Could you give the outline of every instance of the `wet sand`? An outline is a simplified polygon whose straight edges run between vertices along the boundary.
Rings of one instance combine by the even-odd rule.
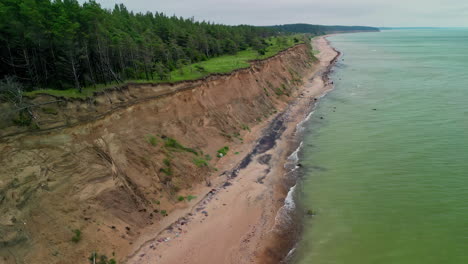
[[[169,228],[154,236],[147,234],[150,239],[135,245],[135,252],[128,257],[126,263],[137,263],[141,264],[152,263],[170,264],[175,263],[277,263],[288,252],[291,242],[283,237],[285,232],[280,228],[277,213],[282,207],[289,188],[295,184],[285,178],[286,171],[285,166],[288,157],[298,146],[297,126],[312,110],[317,99],[332,88],[327,77],[329,71],[338,54],[329,44],[325,37],[318,37],[313,40],[314,49],[320,51],[316,56],[320,61],[305,79],[300,95],[287,106],[285,111],[276,115],[260,129],[253,130],[250,136],[258,139],[257,143],[244,158],[224,174],[229,179],[221,184],[217,185],[196,205],[187,211],[184,216],[176,220]]]

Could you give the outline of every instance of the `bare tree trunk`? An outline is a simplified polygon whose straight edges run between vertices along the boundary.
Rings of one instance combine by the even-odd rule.
[[[82,89],[79,83],[77,68],[76,62],[73,55],[71,51],[69,53],[70,62],[72,70],[72,72],[74,79],[75,88],[81,93],[82,91]]]
[[[119,45],[119,59],[121,70],[122,73],[123,71],[124,75],[124,79],[126,78],[125,71],[125,65],[123,60],[122,49],[121,45]]]
[[[36,80],[35,82],[33,68],[32,69],[31,64],[29,56],[26,48],[23,48],[23,54],[25,62],[25,65],[27,69],[30,80],[34,86],[35,84],[36,86]]]
[[[88,47],[87,43],[84,44],[85,52],[86,59],[90,74],[90,78],[92,82],[94,87],[96,87],[96,82],[93,71],[92,66],[90,60]]]
[[[7,46],[9,54],[10,60],[10,65],[12,65],[13,69],[14,75],[17,76],[16,69],[16,68],[12,54],[10,44],[7,38]]]

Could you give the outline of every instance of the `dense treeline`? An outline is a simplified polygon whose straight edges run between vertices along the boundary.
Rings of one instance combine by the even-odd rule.
[[[264,38],[274,35],[274,30],[265,28],[249,26],[228,26],[165,15],[161,13],[135,13],[128,11],[124,5],[116,5],[113,10],[103,9],[95,0],[81,4],[76,0],[1,0],[0,5],[0,79],[13,76],[29,90],[40,88],[64,89],[75,88],[79,90],[83,87],[112,82],[120,82],[131,79],[163,80],[167,78],[170,71],[182,67],[187,64],[204,60],[224,54],[232,54],[250,47],[261,51],[265,44]]]
[[[281,31],[295,33],[307,33],[315,35],[321,35],[342,32],[365,31],[371,31],[369,32],[379,31],[379,29],[374,27],[360,26],[328,26],[322,25],[300,24],[286,24],[284,25],[269,26],[272,28]]]

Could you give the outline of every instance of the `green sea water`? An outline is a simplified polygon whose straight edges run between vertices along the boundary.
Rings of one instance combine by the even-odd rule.
[[[333,46],[344,53],[332,75],[336,88],[321,100],[307,127],[301,157],[304,175],[296,191],[301,206],[316,211],[316,216],[305,218],[302,238],[298,244],[294,264],[461,264],[468,263],[468,29],[446,30],[406,30],[336,35],[329,38]]]

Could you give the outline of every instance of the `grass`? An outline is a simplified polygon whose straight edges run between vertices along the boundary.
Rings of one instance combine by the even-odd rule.
[[[198,197],[192,195],[188,195],[186,198],[188,202],[189,202],[194,199]]]
[[[261,55],[256,51],[252,49],[248,49],[243,51],[238,52],[234,55],[225,55],[208,59],[208,60],[187,65],[181,68],[170,71],[168,80],[129,80],[122,83],[99,84],[94,86],[82,87],[82,94],[76,89],[61,90],[47,89],[42,89],[24,93],[24,95],[33,97],[39,94],[47,94],[59,97],[74,98],[86,98],[92,96],[94,92],[99,92],[118,85],[133,83],[163,83],[168,82],[172,83],[181,81],[194,80],[202,78],[212,74],[222,74],[231,72],[238,69],[250,67],[250,61],[254,60],[267,59],[296,44],[303,43],[303,41],[295,42],[295,38],[302,39],[297,35],[285,36],[285,41],[281,42],[278,37],[269,37],[266,41],[269,45],[266,49],[265,54]]]
[[[167,137],[164,139],[165,143],[164,143],[166,148],[170,148],[174,150],[179,150],[188,152],[193,153],[193,154],[198,156],[198,152],[195,150],[191,148],[188,148],[179,143],[178,141],[172,138],[168,137]]]
[[[196,166],[200,168],[205,167],[209,165],[207,160],[206,160],[203,158],[195,158],[194,157],[193,162]]]
[[[158,142],[157,138],[153,135],[147,135],[146,139],[148,143],[149,143],[153,146],[156,146]]]
[[[219,74],[228,73],[241,68],[246,68],[250,66],[249,61],[269,58],[290,47],[301,42],[295,43],[294,38],[296,36],[287,36],[284,43],[279,42],[277,37],[268,38],[266,42],[271,46],[268,46],[264,55],[260,55],[257,51],[250,49],[238,52],[234,55],[225,55],[213,58],[200,62],[188,65],[169,73],[169,80],[155,81],[158,82],[174,82],[199,79],[211,74]]]

